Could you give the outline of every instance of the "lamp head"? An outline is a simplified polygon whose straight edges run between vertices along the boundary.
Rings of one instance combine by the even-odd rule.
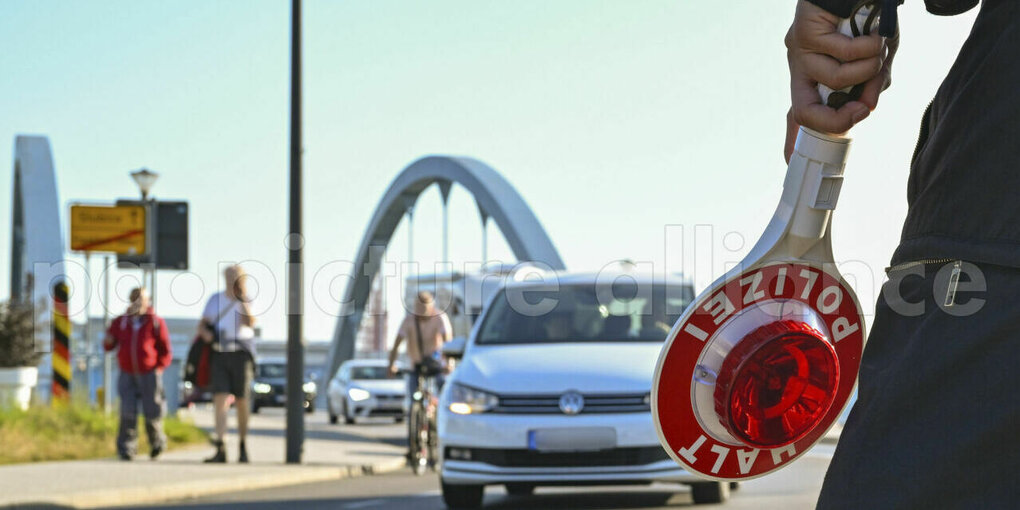
[[[146,168],[143,168],[130,173],[131,176],[141,191],[143,199],[147,199],[150,191],[154,185],[159,176],[159,174]]]

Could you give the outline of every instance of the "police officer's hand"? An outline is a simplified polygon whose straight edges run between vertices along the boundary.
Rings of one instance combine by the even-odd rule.
[[[886,39],[876,34],[852,38],[838,32],[839,17],[805,0],[798,0],[795,17],[785,39],[791,78],[791,108],[788,112],[785,157],[789,162],[798,129],[801,125],[823,132],[838,134],[843,133],[866,118],[877,107],[879,95],[891,84],[891,66],[898,44],[898,38]],[[849,102],[837,111],[823,104],[817,88],[819,82],[837,90],[863,83],[866,84],[860,100]]]

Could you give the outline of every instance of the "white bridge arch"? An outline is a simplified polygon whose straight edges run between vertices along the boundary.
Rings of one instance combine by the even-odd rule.
[[[354,356],[355,338],[368,302],[372,281],[380,269],[382,252],[389,243],[400,221],[424,191],[434,184],[438,184],[445,200],[453,183],[459,184],[473,195],[484,221],[488,217],[495,221],[518,261],[540,262],[555,270],[565,269],[564,264],[550,238],[531,209],[512,185],[499,173],[480,161],[466,157],[442,156],[429,156],[416,161],[404,169],[393,181],[379,203],[370,221],[355,257],[354,274],[346,289],[330,350],[327,379],[334,374],[342,362]]]

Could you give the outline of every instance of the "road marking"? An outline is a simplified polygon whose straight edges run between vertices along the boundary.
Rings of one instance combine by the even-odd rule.
[[[367,500],[346,504],[342,508],[352,509],[365,508],[378,505],[386,500],[380,499],[373,499],[371,500]]]

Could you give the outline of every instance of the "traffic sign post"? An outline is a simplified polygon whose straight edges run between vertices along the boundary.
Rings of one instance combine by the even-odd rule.
[[[138,205],[95,205],[73,204],[70,209],[70,245],[72,251],[83,252],[108,252],[120,254],[143,255],[149,252],[147,245],[148,235],[147,212],[145,207]]]
[[[153,271],[159,269],[188,270],[189,206],[187,201],[158,201],[150,198],[143,201],[122,199],[117,201],[117,207],[136,207],[145,208],[147,215],[147,250],[139,253],[118,253],[117,259],[119,268],[149,268]]]

